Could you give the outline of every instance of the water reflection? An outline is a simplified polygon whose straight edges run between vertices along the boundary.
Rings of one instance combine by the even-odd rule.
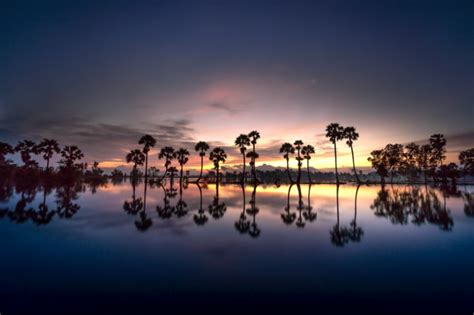
[[[275,215],[279,217],[280,225],[294,226],[298,229],[306,229],[310,224],[315,226],[310,231],[322,231],[329,219],[331,223],[328,229],[330,243],[337,247],[343,247],[352,242],[361,242],[366,232],[367,218],[360,224],[358,199],[361,189],[364,195],[362,211],[376,218],[384,218],[394,225],[412,225],[416,226],[433,225],[444,231],[452,231],[454,227],[454,220],[448,200],[452,199],[466,218],[474,217],[474,197],[470,186],[461,190],[456,187],[404,186],[392,186],[308,185],[293,184],[288,186],[272,187],[264,184],[248,185],[212,185],[182,182],[176,183],[172,180],[161,183],[133,181],[129,183],[112,182],[113,186],[109,187],[106,181],[88,183],[66,182],[62,183],[34,182],[10,182],[4,179],[0,184],[0,217],[18,224],[30,222],[36,225],[47,225],[56,219],[71,219],[81,210],[81,194],[88,200],[92,195],[119,191],[130,196],[123,201],[123,211],[134,218],[132,223],[138,231],[149,231],[157,219],[164,222],[177,220],[192,221],[194,226],[206,226],[210,218],[226,227],[229,220],[238,234],[247,235],[253,238],[262,237],[262,231],[275,224]],[[317,219],[322,215],[333,214],[322,222]],[[341,190],[345,210],[341,211]],[[156,212],[149,212],[150,205]],[[151,191],[151,200],[146,203]],[[283,212],[279,210],[283,204]],[[164,227],[161,223],[157,228]],[[352,207],[346,206],[350,202]]]

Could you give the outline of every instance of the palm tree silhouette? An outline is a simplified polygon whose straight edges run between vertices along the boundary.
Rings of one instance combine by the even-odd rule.
[[[6,159],[6,155],[10,154],[14,154],[15,152],[14,148],[10,145],[8,143],[0,142],[0,167],[4,167],[9,165],[11,161]]]
[[[303,154],[303,158],[306,159],[307,163],[307,168],[308,178],[310,185],[312,182],[312,180],[310,174],[309,162],[311,158],[311,154],[315,154],[315,150],[313,146],[311,145],[306,145],[302,147],[301,152]]]
[[[254,180],[254,182],[258,182],[256,174],[256,160],[259,156],[256,152],[255,147],[257,143],[257,141],[260,137],[260,135],[258,131],[254,130],[255,131],[251,131],[248,135],[251,140],[253,154],[250,155],[251,159],[252,159],[250,164],[251,164],[252,173]],[[249,157],[248,153],[247,156]]]
[[[180,166],[180,186],[182,185],[183,175],[183,169],[184,165],[188,162],[189,158],[188,158],[190,154],[188,150],[181,148],[175,152],[176,158]]]
[[[250,227],[250,223],[245,213],[246,205],[245,184],[241,183],[242,194],[243,202],[242,211],[240,214],[238,221],[235,222],[234,225],[237,231],[238,231],[242,234],[243,234],[247,233]]]
[[[247,148],[247,146],[250,146],[250,140],[249,136],[244,134],[240,134],[236,139],[235,141],[235,145],[239,147],[243,158],[243,167],[241,183],[244,183],[246,178],[246,163],[245,156],[246,158],[245,152]]]
[[[147,133],[146,135],[142,136],[139,141],[138,144],[144,145],[143,146],[143,152],[145,155],[145,185],[148,177],[148,154],[151,148],[155,146],[156,144],[156,139]]]
[[[296,214],[295,213],[291,213],[290,210],[291,206],[290,205],[290,195],[293,184],[290,184],[288,189],[287,200],[287,205],[285,208],[285,213],[282,213],[281,216],[282,220],[285,224],[290,225],[293,223],[296,218]]]
[[[214,167],[216,171],[216,182],[217,188],[219,185],[219,178],[220,180],[219,171],[220,163],[225,163],[227,156],[223,149],[219,147],[215,147],[210,153],[209,159],[214,163]]]
[[[129,201],[128,200],[124,201],[123,207],[124,211],[128,213],[129,214],[135,215],[140,212],[143,208],[144,204],[141,198],[136,199],[136,185],[135,181],[132,181],[132,199],[133,200]]]
[[[300,183],[301,179],[301,171],[303,157],[302,159],[301,155],[301,150],[303,145],[303,141],[301,140],[296,140],[294,143],[295,148],[296,152],[296,158],[298,165],[297,183],[298,184]]]
[[[82,152],[78,147],[73,145],[74,146],[65,146],[61,152],[62,159],[61,159],[60,163],[69,168],[74,166],[74,162],[78,160],[80,160],[85,156]]]
[[[165,169],[165,171],[163,177],[159,180],[161,181],[166,178],[167,174],[168,174],[168,170],[171,164],[171,162],[175,157],[175,152],[173,148],[168,146],[166,146],[160,150],[160,152],[158,156],[158,159],[165,159],[165,165],[164,163]]]
[[[330,232],[331,242],[336,246],[341,247],[345,245],[348,241],[348,234],[346,229],[340,227],[339,210],[339,184],[336,184],[336,198],[337,218],[337,222],[336,224]]]
[[[199,154],[201,159],[201,164],[200,173],[198,178],[195,183],[199,183],[200,179],[201,180],[203,172],[203,163],[204,157],[206,154],[207,150],[209,150],[209,146],[207,143],[203,141],[199,141],[195,146],[195,151],[200,153]]]
[[[290,173],[289,164],[289,156],[290,154],[294,154],[295,150],[292,144],[287,142],[281,145],[279,152],[282,153],[284,153],[283,157],[284,157],[287,163],[287,170],[288,178],[291,184],[294,183],[294,182],[291,177]]]
[[[353,171],[355,175],[358,184],[360,184],[361,183],[355,166],[355,162],[353,146],[354,141],[357,141],[359,137],[359,134],[357,133],[355,128],[351,126],[352,127],[345,127],[343,131],[343,138],[347,140],[346,143],[350,148],[351,150],[353,166]]]
[[[198,213],[193,216],[194,221],[196,225],[201,226],[205,224],[208,220],[208,219],[202,206],[203,202],[202,197],[202,189],[198,182],[196,184],[199,190],[200,198],[200,205],[198,211]]]
[[[138,149],[134,149],[129,152],[126,156],[126,162],[129,163],[133,163],[133,172],[132,170],[133,181],[137,180],[136,179],[137,170],[137,166],[142,166],[145,160],[145,156],[142,151]]]
[[[342,140],[343,138],[343,132],[344,128],[337,123],[330,123],[326,128],[326,137],[333,143],[334,147],[335,167],[336,179],[336,183],[338,184],[340,183],[338,175],[337,160],[337,150],[336,145],[337,141]]]
[[[59,154],[61,150],[57,141],[53,139],[44,139],[38,144],[37,149],[38,153],[41,154],[46,161],[46,171],[48,174],[49,170],[50,159],[53,157],[54,153]]]
[[[225,203],[220,203],[219,200],[219,186],[217,183],[216,188],[216,194],[211,205],[209,205],[208,210],[211,216],[215,219],[219,219],[223,217],[227,209]]]
[[[38,153],[36,144],[32,141],[29,140],[19,141],[15,148],[15,152],[20,152],[21,158],[26,168],[33,168],[38,166],[38,163],[34,160],[33,160],[31,156],[32,154],[36,154]]]

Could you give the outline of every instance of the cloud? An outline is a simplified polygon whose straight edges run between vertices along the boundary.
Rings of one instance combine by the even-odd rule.
[[[220,101],[215,101],[217,102],[213,102],[208,106],[212,109],[224,111],[230,115],[234,115],[240,112],[239,111],[239,110],[225,103]]]

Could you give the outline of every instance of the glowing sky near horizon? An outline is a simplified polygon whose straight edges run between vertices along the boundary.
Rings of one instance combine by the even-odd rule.
[[[130,1],[30,2],[1,3],[0,11],[0,141],[14,142],[24,138],[55,137],[63,144],[77,144],[83,149],[89,161],[97,160],[107,167],[123,166],[126,151],[137,146],[138,137],[145,132],[155,135],[159,146],[170,145],[191,149],[194,142],[203,140],[229,148],[229,164],[240,163],[239,151],[230,149],[236,136],[255,129],[260,131],[261,163],[285,166],[277,150],[281,142],[299,139],[315,146],[317,151],[313,166],[319,168],[333,167],[332,148],[324,137],[325,126],[331,122],[355,126],[361,135],[356,145],[356,163],[366,167],[369,152],[386,144],[426,140],[432,133],[444,133],[448,138],[448,158],[454,160],[458,150],[473,147],[474,68],[473,5],[470,1],[389,2],[373,1],[178,1],[144,2]],[[351,162],[347,146],[340,141],[340,166],[349,167]],[[159,165],[154,149],[151,160],[152,165]],[[195,156],[189,165],[199,165]]]

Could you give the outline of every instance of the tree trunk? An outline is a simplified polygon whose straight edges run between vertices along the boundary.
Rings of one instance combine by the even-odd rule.
[[[216,170],[216,196],[218,200],[219,197],[219,165],[217,165]]]
[[[299,184],[301,179],[301,162],[300,151],[298,148],[298,155],[297,153],[298,159],[298,171],[297,180],[297,184]]]
[[[337,163],[337,151],[336,144],[334,141],[334,149],[335,163],[335,167],[336,179],[336,183],[339,184],[338,170]]]
[[[308,158],[307,161],[307,165],[308,179],[310,184],[312,184],[312,180],[310,175],[309,160]]]
[[[241,154],[243,155],[243,169],[241,183],[244,183],[246,178],[245,174],[246,170],[246,164],[245,153]]]
[[[145,164],[145,184],[148,176],[147,174],[148,164],[148,152],[146,153]]]
[[[201,164],[200,173],[198,179],[197,178],[196,183],[199,183],[200,179],[201,181],[203,170],[203,157],[201,154]]]
[[[355,161],[354,156],[353,146],[352,145],[350,146],[351,150],[352,158],[353,166],[353,170],[358,184],[360,184],[360,179],[359,179],[355,165]]]
[[[180,187],[182,185],[183,175],[183,165],[181,165],[180,174]]]
[[[50,160],[48,157],[47,162],[46,169],[46,173],[49,173],[49,164]]]
[[[285,159],[287,160],[287,172],[290,183],[293,183],[293,181],[290,174],[289,165],[289,158]]]

